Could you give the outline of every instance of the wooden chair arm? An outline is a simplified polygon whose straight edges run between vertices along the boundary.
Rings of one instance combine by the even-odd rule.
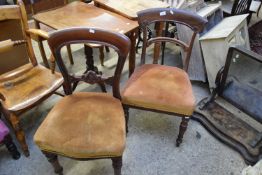
[[[44,31],[40,29],[29,29],[25,32],[31,36],[29,37],[36,41],[39,41],[39,38],[43,40],[47,40],[49,37],[49,36],[48,32]]]
[[[24,40],[13,41],[10,39],[8,40],[0,41],[0,53],[4,52],[8,52],[7,51],[12,49],[14,47],[18,45],[20,45],[26,43],[26,41]]]
[[[36,41],[39,41],[39,39],[43,40],[47,40],[49,37],[49,36],[48,32],[44,31],[40,29],[30,29],[26,31],[28,32],[27,33],[31,36],[29,37]],[[55,71],[55,59],[53,55],[51,53],[50,57],[51,67],[51,71],[53,75]]]

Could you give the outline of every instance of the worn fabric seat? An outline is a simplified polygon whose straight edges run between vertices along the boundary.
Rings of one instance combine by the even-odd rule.
[[[38,129],[34,137],[35,143],[39,146],[41,150],[56,153],[70,157],[77,158],[108,157],[121,156],[123,153],[125,145],[125,121],[123,109],[120,101],[109,94],[103,93],[77,92],[72,95],[66,96],[56,104]]]
[[[128,105],[147,108],[152,109],[169,112],[173,112],[179,114],[191,116],[194,110],[195,106],[195,99],[193,93],[191,84],[187,74],[184,70],[174,67],[167,66],[154,64],[147,64],[143,65],[136,70],[128,81],[122,93],[122,102]]]
[[[11,72],[8,72],[4,74],[0,75],[0,91],[2,95],[7,98],[3,102],[4,107],[10,111],[15,112],[31,106],[41,99],[44,98],[57,89],[63,84],[63,79],[61,74],[56,72],[54,74],[48,69],[40,65],[34,66],[30,63],[20,67]],[[19,74],[23,72],[23,74],[19,76]]]

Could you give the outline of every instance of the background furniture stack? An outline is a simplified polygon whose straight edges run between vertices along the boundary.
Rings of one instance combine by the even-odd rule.
[[[247,26],[247,20],[248,14],[240,15],[229,17],[224,19],[217,25],[204,35],[200,39],[201,46],[205,63],[209,85],[211,92],[216,86],[215,81],[217,72],[225,65],[227,51],[230,46],[235,45],[241,46],[245,48],[250,49],[249,38]]]

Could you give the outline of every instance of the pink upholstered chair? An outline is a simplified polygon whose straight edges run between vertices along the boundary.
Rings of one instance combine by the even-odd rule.
[[[20,153],[18,152],[16,147],[12,140],[12,139],[9,133],[9,130],[4,123],[0,120],[0,143],[3,143],[11,154],[14,159],[19,159],[20,157]]]

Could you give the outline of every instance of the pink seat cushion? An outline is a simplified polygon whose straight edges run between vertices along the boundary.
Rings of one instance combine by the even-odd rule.
[[[0,142],[3,140],[5,136],[9,134],[9,130],[4,123],[0,120]]]

